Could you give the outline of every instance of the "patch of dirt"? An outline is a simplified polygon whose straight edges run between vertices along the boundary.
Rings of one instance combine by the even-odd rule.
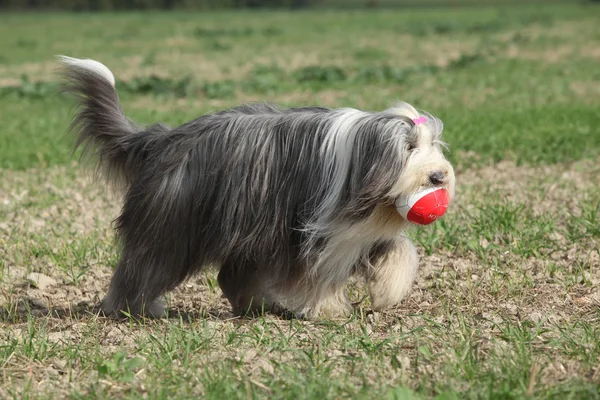
[[[4,78],[0,79],[0,87],[9,87],[18,86],[21,84],[21,80],[14,78]]]
[[[520,59],[534,61],[542,61],[547,64],[571,61],[575,58],[584,59],[597,59],[600,55],[600,44],[596,39],[596,21],[591,19],[576,22],[572,21],[555,23],[551,26],[544,26],[534,25],[515,31],[504,32],[497,36],[502,42],[511,43],[501,53],[511,59]],[[522,39],[522,43],[514,43],[516,35]]]
[[[467,195],[473,197],[475,193],[480,193],[520,204],[526,204],[537,214],[552,212],[564,213],[564,211],[577,212],[580,201],[585,201],[590,193],[597,190],[597,177],[600,172],[600,159],[595,160],[585,160],[565,165],[520,166],[508,161],[503,161],[492,166],[456,171],[457,187],[457,202]]]
[[[542,38],[553,39],[557,41],[568,41],[576,43],[583,37],[591,37],[596,31],[596,22],[594,18],[588,18],[590,19],[575,21],[557,21],[550,26],[535,24],[519,29],[519,33],[533,41],[536,41]],[[509,31],[498,34],[499,37],[507,40],[514,36],[515,31]]]
[[[569,85],[569,89],[576,94],[581,97],[590,99],[590,100],[598,98],[600,95],[600,82],[590,80],[586,82],[571,82]]]
[[[16,65],[0,65],[0,76],[2,76],[4,81],[17,81],[19,85],[22,80],[18,79],[21,75],[26,75],[31,78],[31,81],[50,81],[56,79],[56,71],[58,64],[51,58],[48,62],[33,62],[23,63]]]
[[[580,56],[586,55],[579,52],[577,48],[571,45],[562,45],[553,48],[538,50],[526,49],[516,46],[509,46],[506,52],[506,56],[511,59],[520,59],[532,61],[542,61],[549,64],[561,62],[571,58],[576,54]]]

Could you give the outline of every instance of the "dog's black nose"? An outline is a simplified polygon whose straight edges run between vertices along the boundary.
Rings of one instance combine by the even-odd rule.
[[[446,173],[442,171],[434,171],[429,174],[429,180],[432,185],[440,185],[444,183],[446,178]]]

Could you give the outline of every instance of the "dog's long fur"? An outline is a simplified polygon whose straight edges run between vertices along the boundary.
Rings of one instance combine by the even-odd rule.
[[[441,151],[442,122],[429,114],[425,125],[415,125],[413,119],[421,115],[411,106],[404,103],[383,112],[365,112],[353,109],[332,110],[319,107],[280,109],[270,104],[250,104],[203,116],[174,129],[161,124],[142,128],[127,120],[121,109],[112,72],[99,62],[62,57],[66,91],[74,94],[80,107],[72,125],[86,154],[93,156],[109,181],[121,184],[125,190],[124,206],[117,222],[117,232],[123,251],[102,308],[106,314],[117,315],[123,310],[159,316],[164,312],[158,298],[196,272],[212,265],[219,269],[218,281],[236,313],[261,310],[286,310],[312,318],[321,312],[335,314],[346,313],[349,307],[342,288],[353,273],[367,277],[374,308],[381,309],[398,303],[408,292],[416,274],[418,259],[416,250],[402,232],[407,224],[393,207],[396,199],[427,186],[440,185],[454,192],[454,172]],[[431,182],[431,174],[442,171],[443,180]]]

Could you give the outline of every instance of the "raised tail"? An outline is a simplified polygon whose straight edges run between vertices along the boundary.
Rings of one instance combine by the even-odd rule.
[[[111,183],[127,185],[131,180],[132,174],[139,165],[139,155],[132,154],[133,149],[140,146],[135,145],[141,138],[142,131],[126,118],[121,108],[115,85],[115,79],[111,71],[104,65],[97,61],[79,59],[63,56],[59,56],[62,66],[62,75],[64,79],[62,91],[71,94],[76,100],[77,112],[71,125],[71,130],[77,134],[76,148],[83,147],[83,155],[92,157],[107,180]]]

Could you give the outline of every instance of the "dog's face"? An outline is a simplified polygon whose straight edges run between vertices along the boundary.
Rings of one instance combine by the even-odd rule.
[[[411,105],[403,104],[385,111],[385,115],[392,115],[392,118],[379,126],[376,133],[371,136],[372,142],[364,144],[361,148],[370,148],[375,150],[362,153],[362,157],[356,162],[363,164],[362,172],[356,182],[361,182],[350,188],[356,202],[353,208],[366,211],[364,215],[370,215],[368,225],[372,226],[373,230],[388,232],[384,235],[390,235],[403,229],[408,222],[401,217],[395,206],[396,200],[401,197],[406,197],[425,189],[435,187],[446,189],[453,200],[455,189],[455,177],[453,167],[443,154],[444,144],[441,139],[443,125],[440,120],[432,116],[419,114]],[[419,119],[419,123],[413,122]]]
[[[392,189],[391,196],[395,198],[406,196],[424,189],[432,187],[436,187],[445,188],[450,193],[451,199],[454,195],[455,185],[455,177],[453,167],[445,157],[443,151],[443,144],[436,133],[433,132],[430,126],[424,124],[415,127],[409,136],[405,146],[405,150],[406,163],[400,174],[396,183]]]

